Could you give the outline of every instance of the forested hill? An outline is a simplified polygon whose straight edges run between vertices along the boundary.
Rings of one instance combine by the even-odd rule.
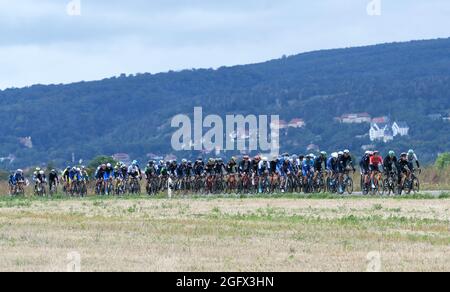
[[[127,153],[143,161],[148,153],[195,157],[198,153],[174,153],[170,147],[171,136],[174,131],[170,126],[171,117],[181,113],[192,114],[194,106],[202,106],[206,114],[279,114],[281,119],[289,121],[295,118],[305,119],[306,127],[302,129],[289,129],[287,135],[283,131],[281,141],[282,150],[304,154],[308,145],[314,144],[325,150],[349,148],[357,154],[363,151],[361,146],[373,144],[381,150],[393,149],[399,151],[414,147],[423,159],[431,162],[439,152],[450,150],[450,122],[445,120],[450,110],[450,39],[388,44],[365,47],[311,52],[256,64],[221,68],[217,70],[207,69],[118,77],[92,82],[83,82],[66,85],[33,86],[28,88],[0,91],[0,157],[16,157],[13,164],[4,159],[0,167],[9,168],[53,161],[61,165],[71,160],[72,155],[87,160],[99,154]],[[337,122],[334,118],[344,114],[366,112],[373,117],[389,116],[392,121],[405,121],[410,127],[409,136],[397,137],[390,143],[371,142],[368,136],[370,123],[348,125]],[[32,137],[32,148],[28,148],[19,142],[21,137]]]

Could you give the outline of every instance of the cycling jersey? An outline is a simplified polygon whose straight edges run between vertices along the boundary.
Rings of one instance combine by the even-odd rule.
[[[251,162],[248,160],[245,160],[241,161],[241,162],[239,166],[239,173],[246,173],[248,174],[250,172],[251,168]]]
[[[293,171],[292,164],[291,165],[290,161],[282,161],[279,165],[277,169],[277,171],[280,175],[284,177],[290,173],[294,172]]]
[[[334,172],[338,172],[338,160],[332,157],[330,157],[327,161],[327,170],[330,171]]]
[[[219,175],[223,175],[227,172],[226,171],[224,163],[217,163],[215,167],[215,173]]]
[[[228,174],[236,174],[237,172],[237,164],[233,161],[234,162],[229,162],[227,165],[226,169]]]
[[[259,176],[261,176],[265,174],[266,172],[270,171],[270,163],[266,161],[260,161],[258,165],[258,170],[257,172]]]
[[[103,179],[106,181],[113,178],[114,174],[114,170],[111,166],[111,168],[106,168],[103,172]]]
[[[383,163],[385,171],[386,172],[388,173],[393,171],[395,166],[396,168],[397,166],[398,161],[397,159],[394,155],[394,157],[386,156]]]
[[[380,171],[380,166],[384,165],[383,164],[383,160],[381,156],[375,156],[375,155],[370,158],[370,169],[373,171]]]
[[[314,161],[310,159],[304,159],[302,165],[302,175],[305,177],[312,172],[313,172],[314,168]]]
[[[128,171],[128,175],[134,178],[138,177],[139,176],[140,178],[141,174],[141,171],[138,165],[131,165],[130,167],[129,165]]]
[[[317,157],[314,161],[314,166],[315,170],[321,172],[323,169],[323,165],[325,169],[326,167],[326,160],[321,156],[319,157]]]
[[[410,170],[413,171],[414,169],[414,161],[416,162],[417,168],[420,168],[420,164],[419,162],[416,154],[411,154],[413,155],[408,154],[407,159]]]
[[[370,155],[364,155],[361,160],[359,166],[360,164],[361,174],[367,174],[369,172],[370,168]]]

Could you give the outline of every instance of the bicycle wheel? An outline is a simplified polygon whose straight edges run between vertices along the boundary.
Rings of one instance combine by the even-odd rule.
[[[349,195],[353,195],[352,194],[354,190],[353,179],[349,177],[348,177],[346,181],[346,190]]]

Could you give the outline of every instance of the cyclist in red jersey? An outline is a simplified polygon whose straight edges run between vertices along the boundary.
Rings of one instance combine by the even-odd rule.
[[[374,155],[370,157],[370,162],[369,164],[371,172],[371,178],[373,182],[373,180],[375,173],[380,172],[381,172],[380,166],[384,165],[383,164],[383,158],[380,156],[378,151],[374,151],[373,154]]]

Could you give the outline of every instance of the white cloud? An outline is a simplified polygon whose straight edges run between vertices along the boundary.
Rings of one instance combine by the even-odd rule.
[[[36,83],[55,83],[99,79],[122,73],[155,72],[187,68],[212,67],[256,62],[311,50],[409,40],[450,36],[449,2],[441,0],[382,0],[382,16],[370,18],[366,13],[367,0],[349,0],[345,1],[329,0],[313,1],[301,0],[227,0],[160,0],[144,1],[82,0],[82,15],[78,17],[68,17],[65,7],[69,0],[0,0],[0,88],[30,85]]]

